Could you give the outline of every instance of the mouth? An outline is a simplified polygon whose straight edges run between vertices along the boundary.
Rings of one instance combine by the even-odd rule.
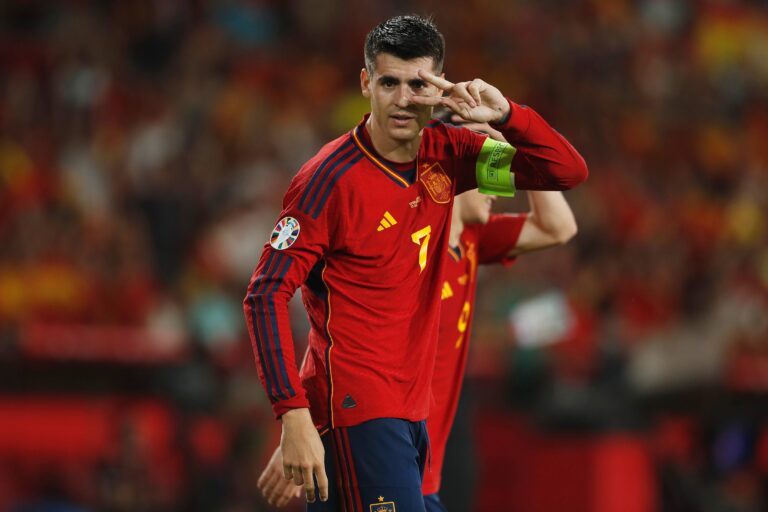
[[[401,127],[407,126],[411,121],[416,119],[416,116],[414,114],[406,113],[398,113],[390,115],[390,117],[396,126]]]

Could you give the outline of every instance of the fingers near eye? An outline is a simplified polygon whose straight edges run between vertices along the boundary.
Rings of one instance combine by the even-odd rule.
[[[482,104],[480,93],[480,85],[476,80],[471,82],[467,87],[468,91],[476,102],[478,106]]]
[[[420,77],[420,78],[441,89],[447,91],[451,90],[454,86],[453,83],[426,70],[421,69],[417,71]]]
[[[413,96],[411,99],[412,103],[421,105],[432,106],[440,105],[442,102],[442,98],[439,96]]]
[[[460,83],[455,86],[452,92],[453,94],[466,102],[469,106],[473,108],[477,106],[475,100],[470,93],[467,88],[467,83]]]
[[[443,97],[441,103],[450,109],[454,112],[460,115],[464,113],[464,109],[459,105],[459,103],[452,98],[447,97]]]

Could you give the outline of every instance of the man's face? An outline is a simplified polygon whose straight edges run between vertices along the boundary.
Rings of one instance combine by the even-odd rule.
[[[456,201],[461,201],[461,218],[464,223],[471,224],[479,223],[484,224],[488,222],[490,215],[492,203],[497,197],[493,195],[488,195],[480,193],[477,188],[463,193],[456,197]]]
[[[435,71],[433,57],[422,57],[410,60],[404,60],[383,52],[376,57],[375,68],[371,76],[365,68],[361,72],[361,86],[363,95],[371,101],[371,121],[377,125],[379,133],[396,143],[410,142],[416,138],[432,116],[432,107],[413,104],[411,98],[416,95],[437,96],[443,94],[439,89],[420,78],[416,72],[420,69]]]

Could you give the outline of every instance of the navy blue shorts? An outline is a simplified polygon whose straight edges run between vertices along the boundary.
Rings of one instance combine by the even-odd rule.
[[[428,451],[428,440],[425,421],[413,422],[400,419],[385,418],[372,420],[350,427],[338,427],[323,434],[322,439],[325,449],[325,467],[329,482],[329,498],[326,502],[316,501],[307,505],[308,512],[425,512],[425,507],[421,489],[422,478]]]
[[[434,494],[425,495],[424,498],[426,512],[447,512],[446,508],[442,503],[438,494],[434,492]]]

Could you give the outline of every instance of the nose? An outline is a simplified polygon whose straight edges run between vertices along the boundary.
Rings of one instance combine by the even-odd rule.
[[[403,108],[410,106],[412,93],[410,89],[407,84],[402,84],[398,90],[398,94],[396,99],[396,103],[398,107]]]

